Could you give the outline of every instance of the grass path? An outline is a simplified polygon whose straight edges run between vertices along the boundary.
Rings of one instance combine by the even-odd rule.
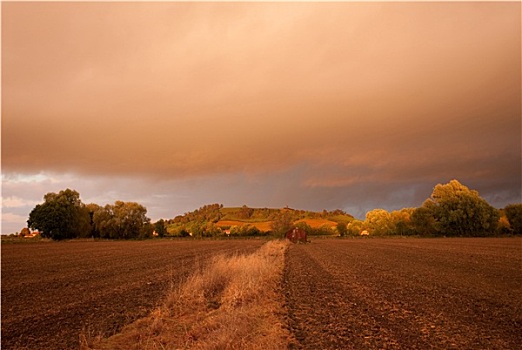
[[[281,289],[282,275],[284,267],[285,252],[288,246],[288,242],[278,241],[269,241],[251,255],[221,256],[215,257],[211,263],[200,269],[180,285],[171,286],[171,290],[163,305],[154,310],[150,315],[127,326],[121,332],[107,339],[91,339],[81,335],[81,349],[262,349],[285,349],[293,339],[284,321],[286,317]]]

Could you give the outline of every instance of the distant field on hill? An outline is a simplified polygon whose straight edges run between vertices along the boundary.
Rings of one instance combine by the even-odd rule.
[[[296,223],[304,222],[308,225],[313,228],[319,228],[324,226],[331,227],[336,227],[338,223],[327,219],[318,218],[316,219],[302,219],[297,221]]]
[[[233,220],[221,220],[216,223],[217,226],[224,227],[240,226],[247,225],[255,226],[257,228],[261,231],[266,232],[271,230],[271,227],[272,221],[254,222],[248,222]]]

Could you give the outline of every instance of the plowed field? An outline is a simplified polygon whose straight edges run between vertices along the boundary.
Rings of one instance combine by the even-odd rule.
[[[315,239],[311,244],[291,246],[287,254],[283,285],[290,329],[298,340],[291,348],[312,349],[518,349],[522,339],[522,238],[498,239]],[[78,349],[80,332],[96,335],[109,335],[119,331],[122,326],[148,314],[162,300],[171,283],[179,283],[198,266],[204,265],[215,254],[249,253],[260,247],[263,241],[217,241],[69,242],[2,245],[2,349]]]
[[[110,335],[120,330],[122,326],[148,314],[163,298],[171,283],[179,283],[197,267],[209,262],[209,258],[217,254],[250,253],[262,245],[263,241],[254,240],[242,241],[200,241],[86,242],[70,242],[23,244],[2,244],[1,308],[1,349],[79,349],[79,335],[82,331],[95,335]]]
[[[382,239],[314,240],[311,244],[291,246],[287,254],[284,278],[285,294],[291,328],[298,341],[292,348],[313,349],[519,349],[522,342],[522,240],[518,238],[482,239]]]

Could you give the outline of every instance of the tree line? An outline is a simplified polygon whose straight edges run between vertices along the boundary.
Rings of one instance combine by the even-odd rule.
[[[44,196],[44,203],[38,205],[29,213],[28,227],[39,231],[42,237],[57,240],[77,238],[132,239],[153,237],[153,233],[159,236],[175,236],[212,237],[228,235],[237,236],[255,236],[271,234],[276,237],[282,237],[291,227],[299,226],[311,235],[325,235],[358,236],[363,232],[373,236],[401,235],[406,236],[416,235],[423,236],[490,236],[498,234],[522,234],[522,203],[511,204],[500,210],[493,207],[474,190],[471,190],[455,179],[448,183],[436,185],[430,197],[419,208],[407,208],[390,212],[383,209],[374,209],[366,214],[365,220],[358,220],[340,210],[322,212],[318,213],[287,208],[279,209],[253,209],[246,206],[226,212],[222,204],[210,204],[170,220],[160,220],[153,224],[147,216],[147,209],[139,203],[118,201],[104,206],[81,203],[79,192],[69,189],[56,193],[49,193]],[[227,229],[216,224],[220,220],[234,217],[256,222],[264,220],[271,222],[270,232],[262,232],[253,225],[248,224]],[[336,227],[327,227],[313,228],[304,222],[295,223],[302,218],[327,218],[338,223]]]
[[[38,230],[43,238],[49,238],[56,240],[79,238],[132,239],[150,237],[155,229],[146,215],[147,209],[143,206],[135,202],[129,202],[117,201],[113,204],[108,204],[103,207],[93,203],[89,204],[82,203],[78,191],[67,189],[56,193],[49,193],[44,196],[44,203],[36,205],[29,215],[28,224],[29,228]]]
[[[354,220],[346,225],[338,228],[341,235],[359,235],[365,231],[370,235],[378,236],[393,235],[452,236],[491,236],[499,234],[522,234],[522,204],[511,204],[500,210],[493,207],[474,190],[470,189],[456,180],[452,180],[448,183],[436,185],[430,197],[418,208],[406,208],[396,211],[389,212],[382,209],[375,209],[367,213],[364,221]]]

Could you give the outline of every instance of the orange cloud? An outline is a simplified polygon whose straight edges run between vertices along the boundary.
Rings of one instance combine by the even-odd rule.
[[[307,170],[298,182],[308,186],[338,188],[357,184],[362,181],[397,182],[446,176],[477,176],[505,182],[520,178],[521,70],[520,3],[100,3],[7,3],[2,3],[2,164],[4,172],[21,173],[49,172],[115,176],[132,175],[163,179],[178,179],[242,173],[254,177],[278,172],[286,174],[303,165]]]

